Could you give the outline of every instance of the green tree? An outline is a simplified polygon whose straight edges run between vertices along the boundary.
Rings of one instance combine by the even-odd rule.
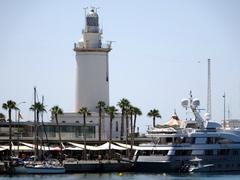
[[[39,117],[40,113],[46,112],[46,110],[44,104],[40,102],[35,102],[35,103],[31,105],[30,110],[34,112],[35,115],[36,113],[36,119],[34,116],[35,132],[35,157],[36,159],[39,158],[39,149],[38,151],[39,141],[38,143],[39,139]]]
[[[106,108],[106,112],[109,116],[110,120],[110,130],[109,145],[109,157],[108,155],[109,160],[110,160],[112,156],[111,151],[112,136],[112,126],[113,118],[114,120],[116,113],[117,115],[117,108],[116,110],[115,106],[109,106]]]
[[[98,130],[99,136],[99,144],[101,144],[101,140],[102,130],[102,114],[104,110],[105,106],[106,105],[104,101],[98,101],[96,108],[98,109],[99,117],[99,132]]]
[[[118,105],[120,107],[121,111],[121,125],[120,136],[121,140],[123,140],[124,132],[124,120],[127,107],[131,104],[130,103],[127,99],[123,98],[118,102],[117,106]]]
[[[91,114],[87,108],[86,107],[82,107],[82,109],[81,107],[78,113],[82,115],[83,115],[83,121],[84,125],[83,130],[84,142],[84,146],[83,157],[85,161],[86,159],[86,117],[91,115]]]
[[[159,112],[159,110],[155,109],[153,109],[149,111],[147,115],[148,116],[153,118],[153,127],[155,127],[155,119],[157,118],[161,118],[161,116]]]
[[[133,107],[134,111],[133,109],[134,113],[134,121],[133,128],[134,134],[136,131],[136,122],[137,116],[141,116],[142,115],[142,111],[137,107]]]
[[[16,107],[16,102],[11,100],[6,101],[8,102],[2,104],[2,107],[3,109],[8,111],[9,128],[9,159],[11,158],[12,152],[12,119],[11,114],[12,116],[12,110],[18,110],[17,105]]]
[[[141,110],[137,107],[134,107],[134,105],[131,109],[132,113],[131,111],[131,122],[134,117],[133,128],[131,124],[131,156],[132,154],[132,148],[134,144],[135,132],[136,126],[136,122],[137,116],[143,115],[142,114]]]
[[[58,115],[63,114],[63,110],[58,106],[53,106],[50,110],[56,121],[56,122],[58,129],[59,142],[60,146],[60,157],[61,155],[60,159],[60,163],[62,163],[63,159],[63,152],[62,147],[63,149],[62,144],[61,131],[58,119]]]
[[[134,107],[130,105],[127,112],[127,116],[129,113],[130,117],[130,136],[131,140],[129,141],[131,142],[130,145],[131,143],[130,153],[130,155],[128,151],[127,155],[128,153],[128,158],[130,158],[131,153],[132,155],[133,140],[133,119],[134,111]]]
[[[6,122],[6,119],[4,114],[2,113],[0,113],[0,122]]]

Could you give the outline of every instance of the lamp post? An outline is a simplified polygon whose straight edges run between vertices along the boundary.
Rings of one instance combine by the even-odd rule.
[[[17,117],[16,115],[17,119],[16,117],[17,121],[17,145],[18,147],[17,152],[18,158],[19,156],[19,134],[20,136],[19,129],[20,115],[21,110],[18,108],[16,111]],[[24,101],[20,102],[17,104],[17,107],[21,104],[27,103]]]
[[[223,96],[224,102],[224,117],[223,122],[224,130],[226,128],[226,124],[225,113],[225,108],[226,98],[225,91]]]

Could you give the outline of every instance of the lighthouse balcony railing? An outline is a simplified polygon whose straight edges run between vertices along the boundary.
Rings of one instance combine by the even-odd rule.
[[[83,48],[87,48],[86,44],[85,46],[83,42],[79,42],[81,43],[74,43],[74,49],[78,49],[79,47],[79,49]],[[105,44],[100,44],[102,45],[98,48],[109,49],[111,48],[111,45],[108,43],[103,43]]]

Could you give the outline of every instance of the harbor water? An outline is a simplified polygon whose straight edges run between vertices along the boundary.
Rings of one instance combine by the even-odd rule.
[[[22,175],[14,176],[0,175],[0,180],[33,180],[31,179],[38,180],[52,180],[56,179],[61,180],[110,180],[224,180],[228,179],[235,180],[239,180],[240,178],[240,172],[235,173],[233,172],[231,173],[205,173],[183,174],[152,174],[130,173],[99,173],[101,174],[95,173],[89,173],[75,174],[53,175]]]

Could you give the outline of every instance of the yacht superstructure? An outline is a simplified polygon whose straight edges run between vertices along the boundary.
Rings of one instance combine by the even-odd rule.
[[[134,156],[135,164],[135,171],[160,172],[178,172],[201,171],[233,171],[240,170],[240,131],[228,130],[222,129],[221,125],[215,122],[209,122],[208,113],[204,120],[200,115],[198,108],[200,104],[199,100],[192,98],[192,95],[190,91],[190,98],[182,100],[182,105],[186,108],[190,108],[195,116],[195,120],[191,120],[183,122],[181,128],[177,129],[170,128],[164,129],[154,128],[148,131],[147,136],[154,140],[150,143],[140,145]]]

